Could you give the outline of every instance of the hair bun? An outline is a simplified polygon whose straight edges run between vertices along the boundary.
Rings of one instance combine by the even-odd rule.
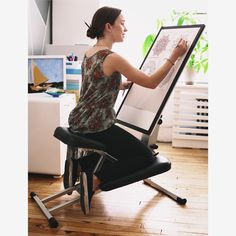
[[[88,28],[87,32],[87,36],[92,39],[96,38],[97,37],[97,33],[95,29],[91,26],[91,27]]]

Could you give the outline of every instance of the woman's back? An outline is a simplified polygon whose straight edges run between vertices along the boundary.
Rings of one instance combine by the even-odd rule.
[[[82,82],[81,93],[80,97],[79,102],[75,108],[71,111],[69,118],[69,124],[73,131],[77,131],[81,133],[87,133],[98,132],[106,129],[110,127],[115,121],[115,112],[113,108],[119,91],[120,81],[121,83],[121,77],[120,73],[115,72],[110,76],[105,76],[103,69],[103,63],[106,57],[113,52],[107,49],[101,50],[90,50],[86,52],[82,65]]]

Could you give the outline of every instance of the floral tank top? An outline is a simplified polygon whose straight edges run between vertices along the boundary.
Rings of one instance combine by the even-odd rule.
[[[89,58],[85,55],[81,66],[82,72],[82,84],[79,102],[76,106],[71,112],[68,119],[70,128],[75,132],[84,133],[92,133],[102,131],[107,129],[114,124],[116,119],[115,115],[114,106],[119,91],[119,87],[121,82],[121,75],[119,72],[115,72],[110,76],[106,76],[103,71],[103,63],[106,57],[113,52],[107,49],[105,49],[97,52]]]

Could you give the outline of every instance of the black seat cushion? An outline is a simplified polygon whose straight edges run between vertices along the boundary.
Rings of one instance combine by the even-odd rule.
[[[153,163],[146,167],[127,176],[127,175],[121,178],[107,182],[105,182],[100,185],[100,189],[103,191],[110,191],[110,190],[125,186],[126,185],[131,184],[138,181],[157,175],[165,172],[171,169],[171,162],[166,158],[159,155]]]
[[[65,144],[69,145],[67,146],[82,148],[94,149],[101,150],[105,151],[106,149],[105,145],[104,145],[101,143],[87,138],[82,136],[82,135],[73,134],[67,127],[57,127],[54,132],[54,136]]]

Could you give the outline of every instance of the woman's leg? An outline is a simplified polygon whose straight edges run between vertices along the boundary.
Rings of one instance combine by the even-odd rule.
[[[98,133],[86,134],[85,136],[92,139],[103,143],[107,148],[107,152],[111,155],[118,159],[118,162],[114,163],[108,162],[110,161],[105,161],[101,170],[97,174],[98,178],[105,182],[111,180],[127,175],[136,171],[148,165],[153,162],[154,158],[151,151],[139,140],[128,132],[118,126],[114,125],[106,130]],[[91,166],[95,159],[94,157],[93,162],[90,158],[90,162],[87,158],[87,166]]]

